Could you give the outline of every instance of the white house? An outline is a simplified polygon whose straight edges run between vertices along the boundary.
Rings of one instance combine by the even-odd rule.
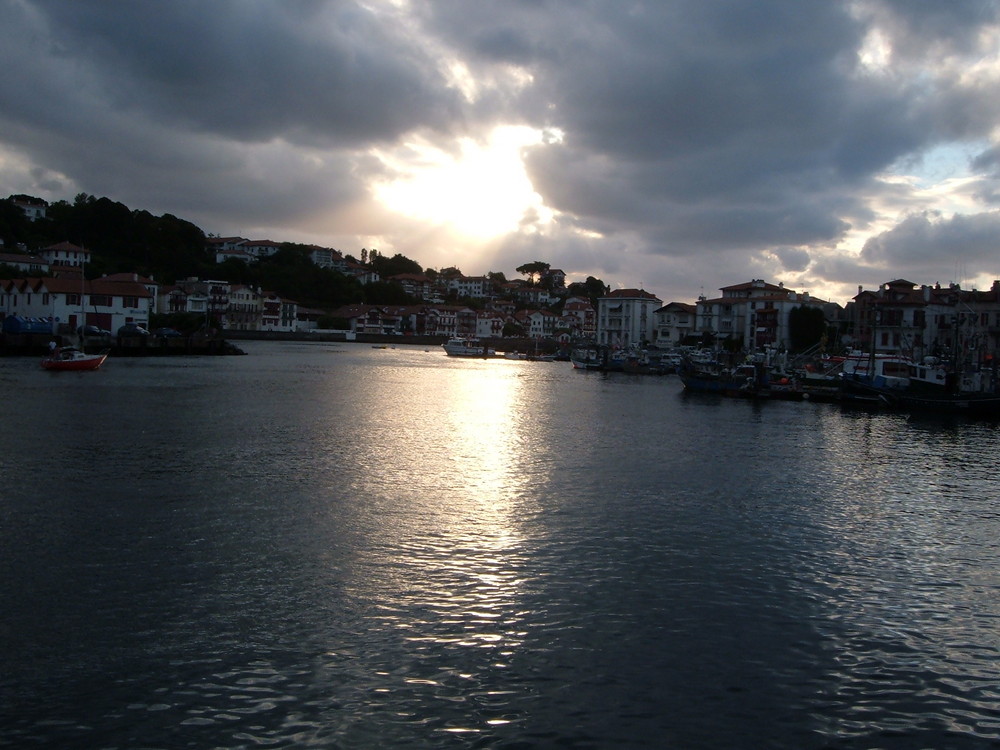
[[[654,314],[656,320],[654,340],[660,348],[678,346],[694,333],[697,307],[689,303],[671,302],[657,310]]]
[[[562,312],[562,319],[559,325],[569,330],[574,337],[593,338],[596,331],[596,313],[589,299],[581,297],[570,297],[565,301]]]
[[[83,248],[66,241],[42,249],[38,254],[50,265],[57,265],[75,267],[81,267],[90,261],[91,253]]]
[[[158,313],[158,303],[159,285],[154,279],[142,276],[135,273],[116,273],[102,276],[101,280],[109,282],[136,282],[142,284],[151,294],[150,313]]]
[[[655,311],[661,307],[662,303],[655,295],[640,289],[619,289],[611,292],[598,300],[597,323],[597,342],[602,345],[617,347],[625,347],[642,345],[654,341],[655,319]]]
[[[42,258],[36,255],[31,255],[11,253],[0,253],[0,264],[6,265],[17,269],[28,275],[41,275],[49,272],[49,264]]]
[[[324,268],[328,268],[343,273],[347,272],[347,264],[346,260],[340,252],[334,249],[315,246],[311,246],[309,252],[309,256],[313,263],[318,266]]]
[[[771,284],[758,279],[748,282],[721,288],[722,297],[710,299],[700,298],[696,304],[696,332],[714,338],[717,342],[728,339],[740,342],[742,346],[749,348],[775,347],[780,348],[789,346],[788,322],[790,311],[798,307],[809,306],[824,308],[829,304],[806,293],[797,293],[780,285]]]
[[[48,202],[42,199],[20,195],[12,198],[13,202],[26,216],[29,220],[33,222],[37,220],[46,218],[47,210],[49,206]]]
[[[261,295],[258,289],[247,285],[233,285],[230,290],[226,319],[228,328],[238,330],[247,330],[252,331],[259,330],[261,325],[262,304]]]
[[[483,310],[477,313],[476,326],[476,336],[480,338],[498,337],[502,336],[505,322],[504,316],[494,311]]]
[[[110,282],[100,279],[90,281],[68,278],[40,278],[36,279],[17,279],[0,281],[0,316],[16,315],[33,318],[47,318],[53,320],[56,330],[61,333],[75,333],[80,325],[92,325],[115,332],[123,323],[132,322],[148,327],[152,295],[140,282]]]

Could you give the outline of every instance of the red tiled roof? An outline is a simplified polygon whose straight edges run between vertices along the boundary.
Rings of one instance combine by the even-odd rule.
[[[605,298],[629,298],[659,300],[656,296],[651,293],[638,289],[617,289],[619,290],[614,290],[605,296]]]

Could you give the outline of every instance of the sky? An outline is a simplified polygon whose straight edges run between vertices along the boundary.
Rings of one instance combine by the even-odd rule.
[[[470,276],[497,270],[517,279],[516,267],[539,259],[565,271],[570,282],[595,276],[613,288],[643,288],[666,302],[718,296],[720,288],[758,278],[843,304],[858,292],[894,279],[984,289],[1000,278],[1000,0],[649,0],[366,0],[37,0],[0,0],[0,195],[24,193],[56,202],[83,192],[157,214],[172,213],[215,235],[319,244],[359,257],[362,248],[403,255],[431,268],[457,267]]]

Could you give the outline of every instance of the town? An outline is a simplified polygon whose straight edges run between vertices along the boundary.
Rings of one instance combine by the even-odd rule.
[[[228,274],[159,279],[135,269],[86,278],[86,270],[100,265],[101,249],[64,240],[39,248],[5,246],[0,254],[0,310],[5,332],[16,330],[15,321],[34,321],[55,334],[73,334],[86,330],[113,334],[128,326],[145,332],[154,327],[191,329],[193,325],[221,332],[298,333],[338,331],[356,335],[535,340],[566,349],[582,341],[615,349],[692,347],[738,351],[800,351],[821,344],[829,351],[856,349],[913,357],[974,355],[980,362],[992,360],[1000,343],[1000,281],[984,291],[962,289],[956,284],[928,286],[897,278],[873,290],[861,289],[846,307],[755,278],[721,288],[718,296],[666,302],[646,289],[610,289],[597,279],[567,284],[566,274],[542,261],[527,262],[516,270],[527,278],[508,280],[502,272],[468,277],[456,269],[416,271],[379,275],[377,251],[362,251],[360,260],[328,247],[298,248],[314,267],[356,281],[360,287],[391,287],[402,304],[353,302],[326,309],[301,304],[292,294],[228,280]],[[204,250],[220,271],[260,264],[279,255],[286,244],[267,240],[203,236]],[[12,196],[5,201],[30,222],[45,221],[48,202],[28,196]]]

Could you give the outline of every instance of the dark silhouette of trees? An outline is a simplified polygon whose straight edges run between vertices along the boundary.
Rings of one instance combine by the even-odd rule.
[[[798,306],[790,310],[788,319],[789,345],[792,351],[802,351],[819,343],[822,337],[826,334],[827,326],[824,314],[821,308],[813,306]]]
[[[531,285],[536,285],[536,277],[539,277],[551,268],[550,264],[542,261],[534,261],[521,265],[515,269],[518,273],[527,276]]]

